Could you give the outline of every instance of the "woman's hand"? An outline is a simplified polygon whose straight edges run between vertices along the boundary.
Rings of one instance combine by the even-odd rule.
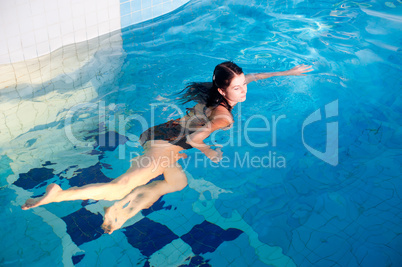
[[[287,71],[286,70],[286,75],[295,76],[303,76],[307,75],[303,73],[305,73],[313,71],[312,66],[301,64],[303,65],[299,65]]]
[[[209,148],[205,149],[202,151],[209,159],[215,163],[218,163],[222,158],[223,152],[222,152],[220,147],[218,147],[215,149],[210,148],[211,146]]]

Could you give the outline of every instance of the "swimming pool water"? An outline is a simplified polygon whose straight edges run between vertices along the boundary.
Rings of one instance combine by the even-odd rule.
[[[16,84],[4,82],[1,90],[0,154],[2,247],[0,262],[2,266],[116,266],[398,266],[402,265],[401,168],[401,46],[402,3],[398,1],[247,1],[220,1],[193,1],[173,12],[156,19],[80,44],[63,48],[51,54],[44,64],[25,68],[40,72],[39,76],[24,78],[16,69],[12,72],[20,81]],[[214,66],[225,60],[232,60],[242,67],[245,73],[286,70],[298,64],[313,64],[314,72],[302,77],[278,77],[250,84],[246,101],[234,109],[235,124],[231,130],[220,132],[208,140],[222,144],[227,163],[211,164],[191,149],[188,159],[181,161],[190,182],[184,190],[164,196],[151,207],[128,221],[122,229],[108,235],[101,230],[103,207],[112,204],[105,201],[77,201],[51,204],[26,211],[19,209],[28,197],[42,194],[49,183],[58,183],[63,188],[110,181],[126,171],[131,158],[142,152],[137,140],[145,124],[154,125],[179,116],[182,109],[175,110],[177,94],[189,81],[210,81]],[[319,121],[306,125],[306,119],[318,109],[321,116]],[[307,146],[321,153],[331,150],[325,157],[315,156]],[[335,137],[338,143],[327,143],[327,136]],[[48,78],[47,66],[57,66]],[[339,129],[329,133],[326,128],[331,124]],[[265,130],[244,132],[251,127]]]

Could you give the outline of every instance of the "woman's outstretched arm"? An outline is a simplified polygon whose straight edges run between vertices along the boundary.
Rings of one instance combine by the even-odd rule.
[[[295,67],[289,70],[285,71],[275,72],[265,73],[261,73],[247,74],[246,77],[246,82],[247,84],[253,81],[257,81],[262,79],[266,79],[271,77],[280,76],[302,76],[306,74],[303,74],[309,72],[313,71],[312,66],[302,64]]]

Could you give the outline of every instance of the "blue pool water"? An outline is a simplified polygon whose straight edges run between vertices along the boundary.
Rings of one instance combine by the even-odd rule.
[[[129,27],[103,38],[110,46],[96,53],[77,69],[63,72],[42,84],[21,84],[0,89],[2,107],[10,104],[10,110],[18,115],[12,125],[4,110],[0,131],[11,137],[2,140],[0,159],[1,243],[0,262],[2,266],[184,266],[402,266],[402,256],[401,109],[402,7],[401,1],[248,1],[193,1],[173,12],[151,21]],[[234,108],[235,125],[231,130],[219,132],[206,141],[224,144],[225,163],[211,164],[193,150],[188,151],[188,158],[181,161],[190,183],[184,190],[164,196],[149,209],[134,217],[120,230],[108,235],[102,232],[103,208],[112,204],[105,201],[77,201],[51,204],[26,211],[19,209],[28,197],[42,195],[47,185],[56,182],[63,188],[110,181],[126,171],[132,157],[142,152],[137,139],[144,127],[178,117],[185,106],[175,106],[177,94],[189,81],[210,81],[214,66],[225,60],[232,60],[242,67],[245,73],[283,71],[299,64],[313,65],[314,71],[303,77],[278,77],[249,84],[247,101]],[[27,128],[23,118],[36,114]],[[321,116],[314,122],[307,120],[317,113]]]

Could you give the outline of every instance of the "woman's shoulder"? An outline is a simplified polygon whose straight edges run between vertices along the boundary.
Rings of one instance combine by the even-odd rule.
[[[228,109],[223,106],[219,105],[212,110],[210,117],[209,117],[211,121],[214,120],[227,121],[225,122],[229,125],[233,123],[234,122],[233,117],[231,113]]]
[[[219,105],[213,109],[213,112],[219,114],[231,114],[231,113],[227,108],[222,105]]]

